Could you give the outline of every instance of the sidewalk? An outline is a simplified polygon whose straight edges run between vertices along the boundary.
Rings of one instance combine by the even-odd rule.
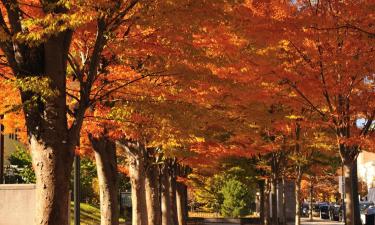
[[[308,218],[302,218],[301,220],[301,224],[304,225],[343,225],[344,223],[336,221],[327,220],[318,218],[319,217],[314,217],[314,221],[310,222]]]

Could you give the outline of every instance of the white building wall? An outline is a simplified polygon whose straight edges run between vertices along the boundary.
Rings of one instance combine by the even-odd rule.
[[[375,153],[367,152],[361,152],[357,159],[358,175],[359,179],[364,182],[366,183],[368,189],[373,188],[375,188]]]

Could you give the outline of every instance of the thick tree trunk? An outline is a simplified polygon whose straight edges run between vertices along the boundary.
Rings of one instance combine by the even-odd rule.
[[[177,181],[176,192],[177,207],[178,225],[186,225],[187,220],[188,216],[187,203],[187,187],[184,183],[178,182]]]
[[[74,149],[79,139],[79,134],[81,121],[76,121],[74,128],[75,133],[68,129],[66,110],[66,72],[67,54],[69,47],[71,36],[71,32],[64,32],[54,35],[41,46],[36,47],[28,52],[32,55],[27,55],[23,62],[18,62],[23,74],[17,74],[18,77],[33,76],[44,77],[49,80],[49,89],[54,90],[56,94],[49,96],[40,96],[40,93],[34,93],[31,91],[25,91],[21,89],[21,98],[24,105],[24,111],[33,164],[36,176],[36,203],[35,222],[39,225],[67,225],[71,222],[68,217],[70,204],[69,188],[72,166],[74,155]],[[43,97],[47,101],[42,101]]]
[[[295,181],[295,210],[296,208],[295,217],[295,225],[300,225],[301,223],[300,212],[301,214],[300,209],[301,208],[300,201],[301,183],[301,179],[302,175],[303,174],[299,173]]]
[[[272,225],[277,225],[278,223],[278,212],[277,191],[277,186],[278,182],[276,178],[278,176],[276,175],[275,174],[273,180],[272,178],[271,189],[271,200],[272,204],[271,208],[272,212]]]
[[[160,186],[158,168],[150,162],[148,163],[152,164],[148,166],[147,169],[145,181],[146,189],[146,194],[147,202],[146,202],[148,214],[148,225],[161,225],[161,213],[160,192]]]
[[[128,159],[129,173],[131,185],[132,209],[132,225],[148,225],[148,216],[146,190],[146,177],[147,169],[146,165],[147,159],[147,151],[145,147],[142,143],[135,141],[122,140],[117,142],[120,147],[125,150]]]
[[[101,225],[118,225],[119,218],[118,197],[117,161],[116,152],[116,144],[107,137],[103,136],[101,138],[96,138],[90,137],[91,143],[95,152],[95,156],[99,183],[100,199]]]
[[[259,209],[260,213],[260,220],[262,224],[264,224],[265,212],[265,192],[264,188],[265,190],[265,185],[263,180],[262,180],[258,182],[260,195],[260,205]]]
[[[358,189],[358,185],[357,168],[356,161],[355,159],[352,163],[349,159],[349,162],[344,162],[344,168],[345,190],[345,200],[346,224],[349,225],[361,225],[359,209]]]
[[[42,225],[68,225],[70,222],[68,215],[70,204],[69,188],[73,157],[67,149],[63,147],[49,146],[33,137],[31,137],[30,143],[30,147],[32,155],[32,159],[35,171],[36,179],[36,205],[35,224]]]
[[[344,169],[345,189],[345,201],[346,221],[346,225],[357,225],[353,222],[355,221],[354,214],[354,204],[353,199],[354,199],[353,195],[352,186],[352,163],[344,163]]]
[[[351,183],[352,186],[353,208],[354,224],[357,225],[361,225],[360,215],[359,202],[358,183],[357,164],[357,160],[355,160],[352,166],[351,175],[352,173]]]
[[[176,225],[173,222],[171,212],[171,196],[169,192],[170,190],[170,184],[169,173],[167,165],[165,165],[165,164],[161,166],[161,199],[162,219],[162,225]]]
[[[147,201],[146,196],[146,192],[145,185],[146,187],[145,176],[144,160],[139,157],[131,157],[129,164],[129,171],[131,184],[132,194],[132,225],[148,225],[148,214],[146,202]]]

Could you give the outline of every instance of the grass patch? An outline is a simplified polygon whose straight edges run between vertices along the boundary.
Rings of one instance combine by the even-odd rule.
[[[80,219],[80,224],[83,225],[96,225],[100,224],[100,209],[97,208],[91,205],[85,203],[81,203],[80,206],[80,210],[81,214]],[[70,210],[71,214],[71,224],[74,224],[74,204],[75,203],[71,202],[71,206]],[[120,218],[119,221],[120,223],[124,223],[126,221],[122,218]]]

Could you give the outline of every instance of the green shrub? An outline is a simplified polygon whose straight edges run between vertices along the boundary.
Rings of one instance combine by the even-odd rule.
[[[36,177],[35,179],[35,174],[32,165],[32,163],[30,154],[25,148],[17,147],[17,150],[12,153],[9,158],[10,165],[17,166],[17,169],[15,173],[15,177],[19,177],[22,179],[17,179],[18,184],[19,183],[35,183]]]
[[[228,179],[221,190],[224,199],[221,208],[221,214],[226,217],[230,217],[237,218],[247,215],[249,212],[249,198],[250,198],[248,189],[246,185],[239,181],[235,179]]]

